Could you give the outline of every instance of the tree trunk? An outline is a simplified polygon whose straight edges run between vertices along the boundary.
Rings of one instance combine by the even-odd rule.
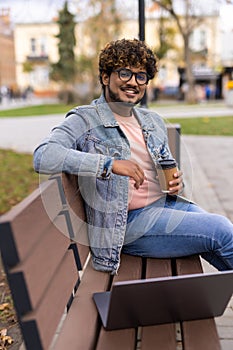
[[[192,104],[196,103],[195,81],[194,76],[192,70],[192,63],[189,46],[189,35],[184,35],[184,53],[185,71],[187,87],[184,92],[185,94],[185,101]]]

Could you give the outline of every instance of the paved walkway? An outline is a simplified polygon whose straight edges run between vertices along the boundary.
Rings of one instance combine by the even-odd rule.
[[[191,198],[208,211],[226,215],[233,223],[233,187],[232,183],[233,175],[233,160],[232,156],[233,144],[233,137],[189,136],[181,136],[181,167],[185,175],[186,189],[186,195]],[[37,144],[46,136],[51,128],[63,120],[64,115],[57,115],[28,118],[0,118],[0,148],[9,148],[23,152],[27,152],[32,153]],[[216,319],[218,330],[221,340],[222,350],[233,350],[233,297],[223,316]],[[213,271],[213,268],[203,261],[203,265],[206,272]],[[168,116],[162,112],[162,106],[159,110],[160,114]]]
[[[185,175],[184,177],[186,185],[186,195],[191,198],[201,206],[208,211],[224,215],[228,217],[233,223],[233,161],[232,157],[233,143],[233,137],[182,136],[181,143],[181,167]],[[221,340],[222,350],[233,350],[233,296],[223,316],[216,318],[217,329]],[[207,263],[203,261],[203,267],[206,272],[211,272],[215,270]]]
[[[26,117],[4,118],[0,118],[0,148],[7,149],[12,149],[19,152],[26,152],[32,153],[36,146],[48,135],[50,131],[53,127],[61,122],[64,118],[64,113],[59,115],[40,116],[32,117]]]
[[[182,118],[205,117],[216,117],[229,116],[233,116],[233,107],[226,106],[225,102],[220,101],[218,102],[210,102],[206,103],[204,102],[200,104],[192,105],[179,104],[175,105],[173,104],[164,106],[158,104],[154,109],[157,113],[166,118]]]

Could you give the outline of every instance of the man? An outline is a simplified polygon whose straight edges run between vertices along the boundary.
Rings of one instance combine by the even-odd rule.
[[[78,175],[79,186],[84,202],[88,226],[88,235],[94,269],[116,273],[120,263],[120,255],[122,251],[128,254],[152,257],[169,257],[199,254],[219,270],[233,269],[233,224],[223,216],[210,214],[176,194],[183,191],[182,171],[177,171],[174,175],[174,180],[170,181],[169,194],[162,193],[157,177],[156,168],[158,159],[172,158],[168,144],[166,130],[163,120],[155,113],[149,110],[135,107],[143,97],[149,80],[153,78],[157,70],[157,60],[154,54],[144,43],[137,40],[128,40],[122,39],[107,44],[99,55],[99,76],[103,91],[101,97],[87,106],[76,107],[68,113],[63,123],[53,129],[49,137],[34,151],[34,165],[36,171],[49,174],[63,172]]]

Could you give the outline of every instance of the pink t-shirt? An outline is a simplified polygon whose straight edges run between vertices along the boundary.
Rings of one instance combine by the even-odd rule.
[[[143,207],[157,200],[163,196],[160,187],[158,180],[156,177],[157,173],[151,158],[147,150],[140,126],[138,122],[134,116],[130,117],[123,117],[113,113],[120,126],[122,130],[125,134],[128,139],[130,144],[131,154],[131,160],[135,161],[140,165],[143,170],[145,174],[145,179],[142,185],[137,190],[134,186],[134,180],[130,178],[129,181],[129,210]]]

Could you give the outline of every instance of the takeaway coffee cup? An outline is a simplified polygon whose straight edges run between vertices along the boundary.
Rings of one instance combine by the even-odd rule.
[[[177,172],[177,164],[175,160],[173,159],[161,159],[157,161],[157,168],[156,166],[159,182],[161,187],[161,191],[164,193],[169,193],[169,181],[174,180],[174,173]]]

